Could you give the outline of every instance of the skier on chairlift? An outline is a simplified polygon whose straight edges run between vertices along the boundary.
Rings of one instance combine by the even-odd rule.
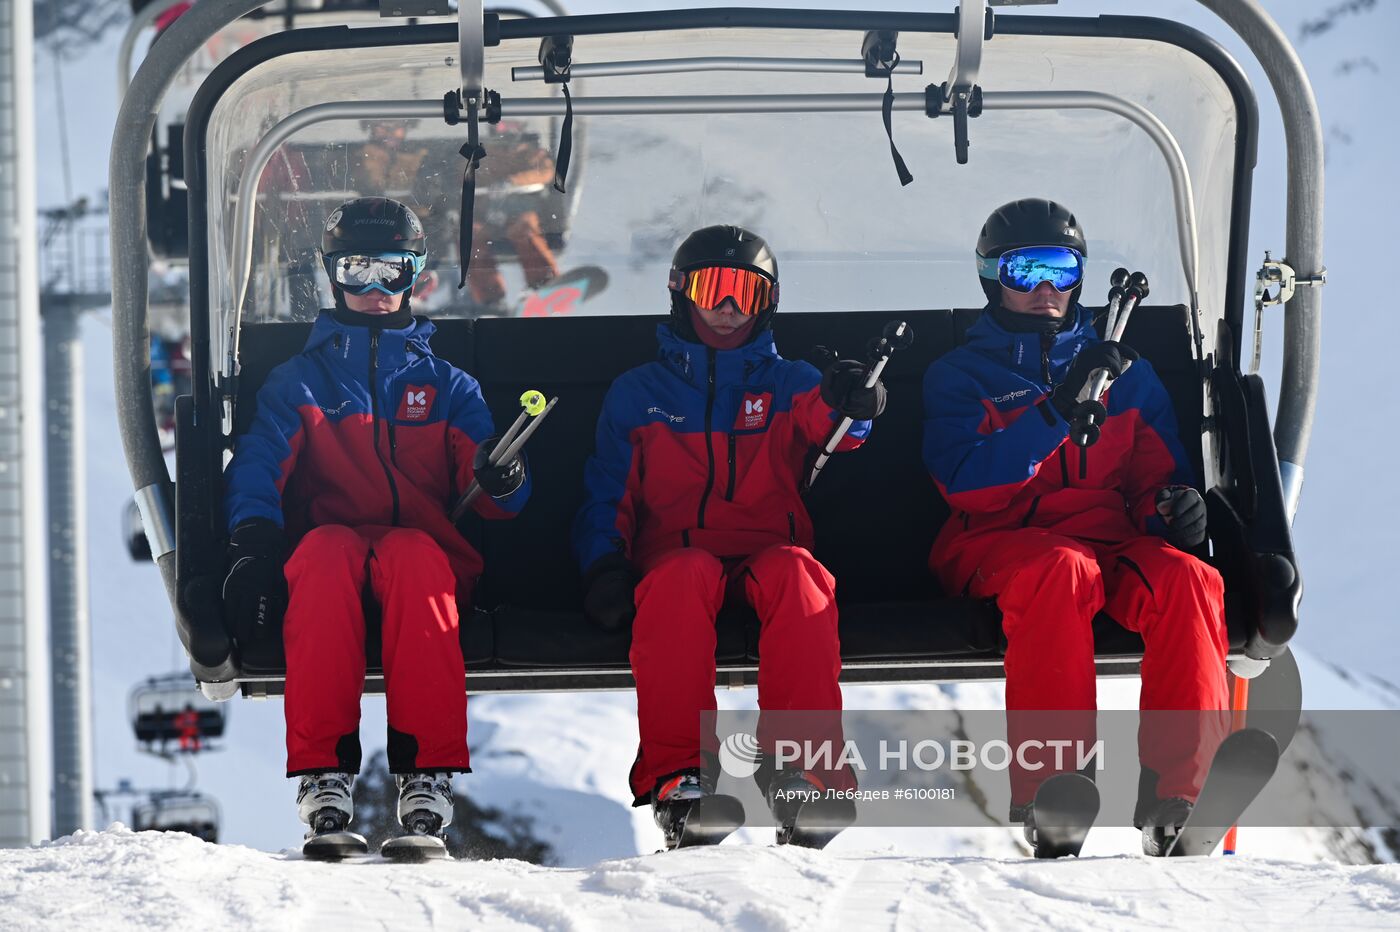
[[[812,555],[814,532],[800,493],[813,449],[823,445],[844,415],[856,420],[838,450],[855,449],[885,405],[884,384],[865,387],[865,365],[846,359],[825,371],[779,357],[770,328],[779,301],[776,257],[762,238],[736,226],[711,226],[690,234],[675,252],[670,275],[671,317],[657,329],[661,358],[619,376],[608,392],[598,424],[595,453],[586,467],[586,498],[574,528],[575,550],[584,573],[586,614],[604,629],[632,628],[630,659],[637,689],[640,748],[629,778],[636,806],[650,805],[670,847],[717,842],[743,822],[743,809],[733,797],[715,795],[715,735],[701,736],[700,714],[716,709],[716,616],[725,604],[752,605],[760,621],[759,703],[764,712],[826,710],[812,735],[791,734],[792,724],[761,718],[757,738],[764,757],[756,777],[783,832],[807,817],[782,801],[791,792],[851,787],[850,772],[837,768],[818,773],[774,765],[775,739],[840,739],[840,658],[834,578]],[[822,845],[854,815],[844,809],[804,835],[800,824],[794,843]]]
[[[434,357],[428,343],[434,325],[412,315],[410,292],[425,263],[426,242],[419,220],[406,206],[388,198],[368,197],[348,201],[325,224],[322,251],[336,306],[321,313],[301,354],[272,371],[257,397],[257,413],[248,431],[238,437],[224,480],[230,568],[223,589],[225,616],[237,644],[282,637],[286,659],[287,775],[299,778],[297,801],[311,843],[324,834],[328,857],[353,852],[351,786],[361,760],[358,725],[366,665],[364,592],[382,609],[382,652],[388,715],[388,759],[400,790],[398,815],[407,830],[425,839],[422,849],[437,848],[452,817],[452,773],[469,772],[464,668],[458,620],[468,609],[483,560],[448,518],[447,509],[474,478],[486,493],[475,500],[474,509],[485,518],[512,518],[530,495],[525,465],[520,456],[494,465],[488,461],[495,442],[492,418],[473,377]]]
[[[931,364],[924,379],[924,462],[953,511],[932,548],[930,566],[948,592],[995,600],[1002,613],[1009,737],[1013,747],[1057,728],[1056,738],[1092,741],[1096,703],[1093,620],[1101,610],[1144,640],[1139,751],[1146,778],[1136,816],[1147,854],[1163,854],[1187,819],[1215,748],[1227,730],[1226,635],[1221,574],[1194,554],[1206,537],[1206,509],[1179,435],[1169,396],[1150,365],[1128,346],[1097,337],[1093,313],[1080,304],[1087,248],[1084,232],[1071,212],[1055,202],[1034,197],[1002,205],[987,218],[976,247],[979,276],[989,304],[968,332],[968,342]],[[1036,844],[1034,800],[1040,783],[1058,772],[1050,753],[1039,770],[1011,764],[1011,816]],[[1070,440],[1071,423],[1092,409],[1103,425],[1097,443],[1083,448]],[[1107,374],[1112,389],[1100,400],[1089,388],[1099,373]],[[1047,720],[1043,711],[1066,711]]]

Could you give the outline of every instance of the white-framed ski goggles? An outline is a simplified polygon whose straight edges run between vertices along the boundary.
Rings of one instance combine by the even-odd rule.
[[[377,253],[337,253],[323,257],[325,269],[331,282],[348,294],[359,296],[376,290],[388,295],[396,295],[409,291],[425,268],[426,256],[406,251],[389,251]]]

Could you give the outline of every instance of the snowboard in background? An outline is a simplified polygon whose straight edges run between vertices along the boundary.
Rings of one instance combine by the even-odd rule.
[[[583,266],[563,272],[536,288],[522,292],[517,303],[517,315],[523,317],[540,317],[565,316],[574,312],[582,304],[594,298],[607,287],[609,277],[606,271],[596,266]]]

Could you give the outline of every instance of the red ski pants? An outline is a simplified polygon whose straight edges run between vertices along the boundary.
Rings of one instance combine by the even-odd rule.
[[[834,740],[832,761],[840,753],[841,666],[834,578],[805,548],[784,545],[767,548],[728,569],[715,555],[697,548],[682,548],[661,556],[638,585],[630,658],[637,689],[640,747],[629,778],[637,805],[646,804],[657,781],[682,770],[705,765],[701,751],[715,751],[715,735],[701,736],[700,714],[716,710],[716,617],[727,598],[748,602],[760,619],[758,690],[759,707],[766,712],[801,710],[827,712],[831,715],[795,717],[796,723],[760,719],[759,745],[770,754],[778,737],[804,742]],[[849,774],[814,772],[827,786],[848,786]]]
[[[363,594],[367,583],[382,609],[382,656],[387,698],[390,771],[469,771],[464,666],[458,634],[457,581],[441,548],[426,533],[414,529],[328,525],[311,530],[300,542],[285,566],[290,596],[283,633],[287,667],[285,701],[288,776],[320,771],[358,772],[360,762],[359,727],[361,696],[366,670]]]
[[[1096,699],[1092,620],[1100,610],[1143,638],[1145,649],[1141,675],[1139,755],[1142,766],[1158,772],[1157,797],[1196,799],[1213,751],[1229,730],[1226,672],[1227,635],[1223,612],[1223,581],[1215,569],[1157,537],[1143,536],[1116,545],[1084,542],[1035,527],[983,533],[960,547],[951,561],[935,568],[949,591],[997,600],[1008,644],[1005,658],[1008,737],[1013,747],[1028,739],[1093,740]],[[1028,803],[1040,782],[1057,772],[1050,754],[1041,770],[1031,771],[1012,763],[1012,804]],[[1157,710],[1192,710],[1215,714],[1151,716]],[[1082,711],[1078,716],[1017,715],[1017,712]],[[1069,754],[1064,769],[1073,769],[1074,754]]]

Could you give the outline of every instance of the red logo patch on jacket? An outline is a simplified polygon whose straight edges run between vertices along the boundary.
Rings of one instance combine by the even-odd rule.
[[[735,430],[755,430],[762,429],[765,425],[771,409],[773,396],[771,392],[758,394],[746,392],[740,406],[734,427]]]
[[[436,393],[435,387],[431,385],[409,385],[406,389],[397,414],[397,419],[411,421],[423,421],[427,419],[431,410]]]

